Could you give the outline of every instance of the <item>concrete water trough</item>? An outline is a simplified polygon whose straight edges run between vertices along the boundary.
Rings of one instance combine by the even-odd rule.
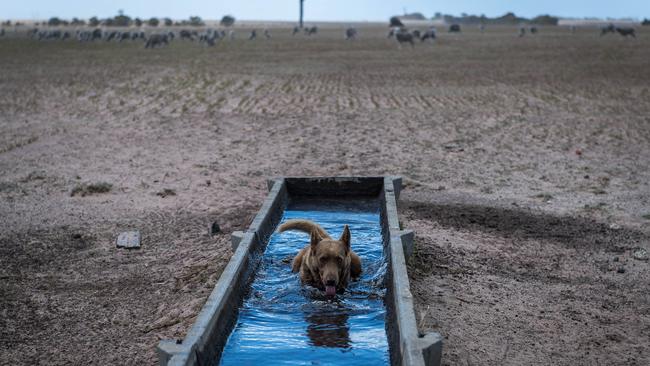
[[[344,357],[352,357],[356,363],[429,366],[441,364],[442,338],[438,333],[420,334],[417,328],[405,262],[413,250],[413,232],[400,229],[397,212],[397,201],[401,188],[401,177],[288,177],[268,180],[269,194],[248,230],[232,234],[234,254],[186,337],[182,341],[166,340],[160,342],[157,349],[161,365],[182,365],[257,364],[263,359],[265,364],[283,364],[285,355],[294,364],[347,364]],[[324,299],[300,286],[297,274],[291,274],[290,265],[283,256],[296,254],[299,247],[305,245],[300,236],[288,237],[276,232],[277,225],[284,220],[311,214],[313,218],[324,217],[337,218],[344,222],[353,221],[358,212],[360,225],[356,231],[351,224],[352,249],[358,252],[365,266],[366,275],[359,282],[372,283],[372,293],[363,293],[363,284],[352,286],[335,301]],[[246,325],[256,306],[263,307],[279,303],[279,326],[272,324],[266,329],[263,324]],[[260,289],[274,267],[283,273],[270,275],[279,288],[268,298]],[[304,299],[297,311],[283,303],[282,293],[293,300]],[[376,235],[363,236],[364,226],[377,225]],[[334,238],[339,221],[327,228]],[[333,309],[334,315],[317,313],[322,308]],[[366,329],[369,320],[381,330]],[[272,322],[276,316],[272,313],[264,313]],[[246,344],[246,336],[258,343]],[[294,341],[288,347],[283,337]],[[283,276],[285,282],[279,283],[277,278]],[[272,342],[281,342],[277,350]],[[252,318],[260,318],[256,312]]]

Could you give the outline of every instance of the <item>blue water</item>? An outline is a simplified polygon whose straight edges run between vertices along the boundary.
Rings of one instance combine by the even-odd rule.
[[[309,241],[309,234],[297,232],[274,233],[271,237],[247,298],[243,302],[236,325],[226,344],[221,357],[221,365],[387,365],[390,360],[385,326],[386,310],[384,304],[385,291],[383,282],[386,266],[383,254],[380,218],[376,201],[359,201],[340,202],[329,201],[292,203],[285,212],[281,222],[292,219],[307,219],[317,222],[335,239],[339,238],[345,223],[350,227],[352,248],[362,259],[362,276],[360,280],[351,282],[345,292],[331,299],[315,288],[301,285],[299,275],[291,272],[291,260]]]

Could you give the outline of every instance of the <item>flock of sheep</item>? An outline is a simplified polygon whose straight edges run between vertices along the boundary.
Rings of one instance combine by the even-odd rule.
[[[150,48],[166,46],[175,39],[195,41],[206,46],[214,46],[220,41],[226,39],[234,40],[236,36],[235,30],[226,30],[208,28],[200,31],[184,29],[177,32],[173,31],[159,32],[148,35],[143,31],[130,31],[104,30],[99,28],[87,30],[78,30],[73,33],[69,31],[57,29],[51,30],[41,30],[34,28],[28,31],[28,37],[39,40],[58,40],[75,39],[80,42],[101,41],[113,41],[117,42],[141,40],[145,42],[145,48]],[[388,37],[396,40],[400,46],[405,43],[415,46],[415,39],[423,42],[429,40],[433,42],[436,38],[436,28],[432,26],[425,31],[415,30],[409,30],[403,26],[394,26],[389,30]],[[618,33],[625,37],[630,36],[636,38],[635,28],[620,27],[610,24],[600,29],[601,36],[611,33]],[[315,36],[318,32],[318,28],[314,26],[302,28],[295,26],[292,31],[293,36],[303,33],[307,36]],[[344,40],[355,40],[360,32],[352,26],[344,30]],[[539,31],[536,26],[525,27],[521,26],[518,31],[519,37],[525,36],[527,32],[534,35]],[[461,32],[461,25],[453,24],[448,27],[448,32],[453,33]],[[248,40],[255,40],[258,36],[258,30],[253,28],[248,35]],[[263,29],[262,34],[265,39],[272,39],[270,29]],[[0,37],[6,36],[5,28],[0,28]],[[486,28],[481,24],[479,28],[482,34]],[[575,32],[575,27],[571,27],[571,33]]]
[[[636,38],[636,33],[634,28],[628,27],[618,27],[613,24],[609,24],[609,25],[601,28],[601,36],[605,35],[608,33],[614,33],[618,32],[621,36],[625,37],[630,36],[634,38]]]

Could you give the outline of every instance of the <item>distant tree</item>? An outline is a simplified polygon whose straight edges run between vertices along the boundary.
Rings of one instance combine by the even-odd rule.
[[[47,26],[58,26],[62,24],[62,20],[60,18],[56,17],[53,17],[49,19],[47,24],[49,25]]]
[[[390,18],[389,22],[390,22],[389,26],[392,27],[403,27],[404,25],[398,16],[394,16]]]
[[[531,20],[531,23],[543,25],[556,25],[559,23],[559,19],[556,17],[548,15],[541,15],[536,17]]]
[[[11,24],[12,24],[10,20],[5,20],[7,21],[2,22],[2,26],[11,26]]]
[[[119,10],[118,11],[118,15],[113,18],[113,23],[112,25],[116,26],[120,26],[124,27],[129,26],[131,25],[133,21],[132,20],[129,16],[125,15],[123,10],[121,9]]]
[[[159,20],[157,18],[153,17],[154,18],[150,18],[147,23],[149,26],[156,27],[159,25]]]
[[[189,25],[194,26],[201,26],[205,25],[205,24],[202,19],[198,16],[190,16],[189,19]]]
[[[95,16],[92,16],[88,21],[88,25],[94,27],[98,26],[100,23],[99,19]]]
[[[87,23],[83,20],[79,19],[75,17],[71,20],[70,24],[74,26],[79,26],[84,25]]]
[[[226,15],[222,17],[220,24],[227,27],[233,26],[235,22],[235,18],[233,16],[229,15]]]
[[[133,22],[136,27],[141,27],[143,25],[143,21],[139,18],[135,18]]]
[[[508,12],[502,16],[494,19],[494,22],[498,24],[518,24],[527,21],[527,19],[518,17],[513,13],[512,12]]]
[[[442,18],[442,13],[440,12],[436,12],[434,15],[434,19],[437,19]]]
[[[163,19],[164,25],[168,27],[173,25],[173,23],[172,19],[171,19],[167,17]]]
[[[644,19],[644,21],[640,24],[643,26],[650,26],[650,19]]]

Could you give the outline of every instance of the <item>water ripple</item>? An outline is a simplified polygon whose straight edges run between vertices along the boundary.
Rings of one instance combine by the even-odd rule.
[[[292,203],[285,212],[281,222],[292,219],[307,219],[317,222],[335,238],[339,237],[345,224],[349,225],[352,236],[352,248],[362,258],[363,272],[359,281],[352,282],[344,293],[331,300],[316,289],[301,285],[298,275],[291,272],[290,259],[310,241],[307,234],[296,232],[275,233],[270,239],[259,269],[251,286],[251,291],[241,307],[237,323],[223,351],[220,365],[344,365],[348,364],[365,365],[389,364],[388,345],[385,328],[386,311],[384,304],[385,290],[382,282],[387,268],[383,252],[380,221],[376,201],[305,201]]]

